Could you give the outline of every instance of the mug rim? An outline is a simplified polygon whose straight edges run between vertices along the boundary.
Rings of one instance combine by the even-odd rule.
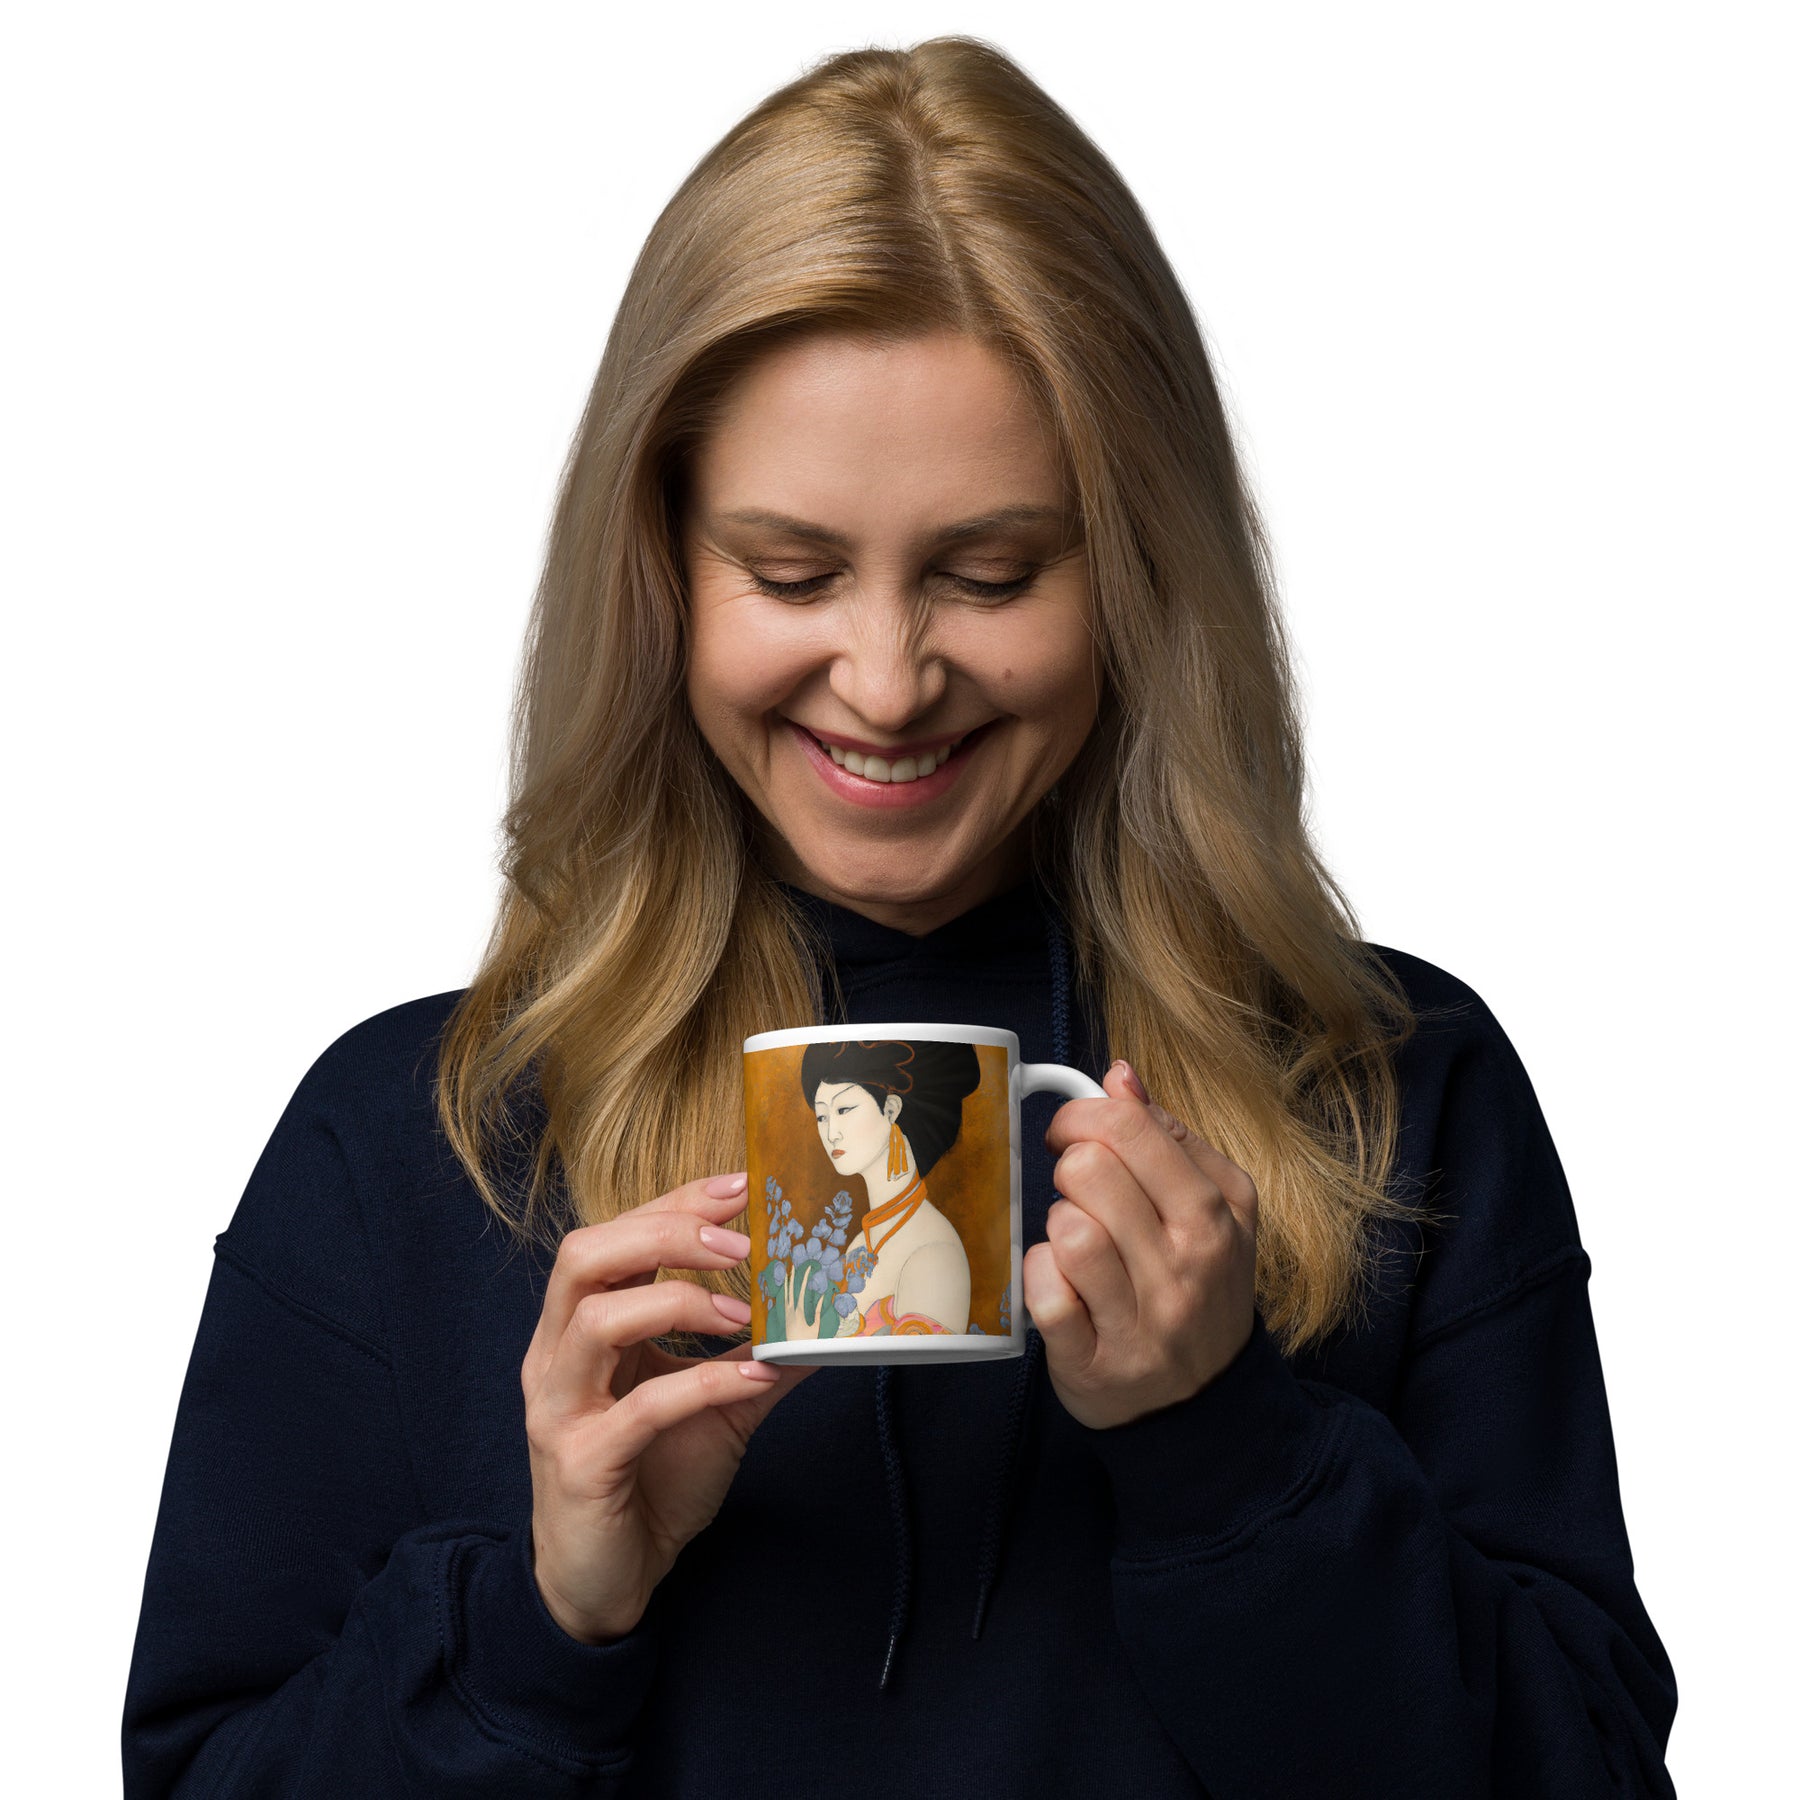
[[[743,1040],[743,1053],[821,1042],[839,1042],[866,1039],[902,1039],[973,1044],[1008,1049],[1011,1061],[1019,1061],[1019,1041],[1016,1033],[1003,1028],[978,1027],[944,1022],[899,1021],[863,1023],[839,1026],[791,1028],[756,1033]]]

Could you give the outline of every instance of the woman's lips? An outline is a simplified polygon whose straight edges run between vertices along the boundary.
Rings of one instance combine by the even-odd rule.
[[[830,1153],[834,1159],[840,1157],[845,1153],[841,1150],[832,1150]]]
[[[945,794],[957,781],[972,750],[993,726],[993,720],[966,733],[955,752],[930,774],[902,783],[882,782],[857,775],[836,763],[812,734],[790,720],[786,720],[795,741],[829,789],[851,803],[874,809],[899,809],[927,804]]]

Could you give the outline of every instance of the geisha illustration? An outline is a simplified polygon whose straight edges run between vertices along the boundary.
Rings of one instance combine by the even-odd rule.
[[[861,1177],[869,1201],[855,1236],[845,1243],[855,1208],[846,1184],[807,1237],[772,1177],[767,1184],[775,1254],[766,1269],[772,1339],[969,1332],[971,1286],[970,1263],[956,1226],[931,1202],[925,1178],[961,1133],[964,1099],[980,1086],[980,1066],[973,1046],[958,1043],[871,1041],[810,1043],[800,1065],[800,1089],[813,1114],[821,1147],[839,1181]],[[797,1292],[792,1277],[810,1264]]]

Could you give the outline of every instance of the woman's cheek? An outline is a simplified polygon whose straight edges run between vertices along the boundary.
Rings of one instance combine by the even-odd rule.
[[[737,593],[709,593],[703,585],[694,593],[690,626],[688,696],[696,716],[716,721],[766,712],[784,697],[791,685],[795,651],[786,642],[785,613],[769,614]]]

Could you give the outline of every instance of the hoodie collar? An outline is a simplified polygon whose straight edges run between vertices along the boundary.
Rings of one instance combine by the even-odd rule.
[[[829,941],[835,966],[848,984],[858,975],[893,969],[894,965],[993,964],[996,960],[1042,966],[1047,944],[1046,913],[1051,910],[1050,894],[1034,873],[924,934],[910,934],[784,882],[781,887]]]

